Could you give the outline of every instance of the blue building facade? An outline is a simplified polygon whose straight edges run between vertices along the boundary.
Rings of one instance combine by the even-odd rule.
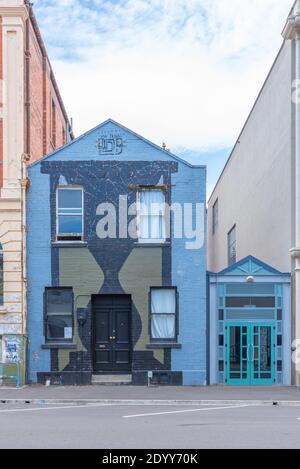
[[[191,165],[113,121],[109,120],[76,140],[29,167],[30,188],[28,192],[27,216],[28,220],[28,334],[29,340],[28,363],[28,380],[34,382],[60,384],[88,384],[96,374],[126,374],[131,376],[134,384],[158,383],[163,384],[204,385],[207,379],[206,246],[205,233],[206,167]]]

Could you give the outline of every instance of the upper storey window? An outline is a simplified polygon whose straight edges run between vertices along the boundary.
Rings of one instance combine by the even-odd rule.
[[[217,230],[218,226],[219,208],[218,205],[218,199],[217,199],[213,206],[212,221],[212,230],[213,234],[215,234]]]
[[[228,234],[228,262],[229,266],[230,266],[236,263],[237,256],[236,237],[236,226],[234,226],[230,231]]]
[[[81,241],[83,238],[83,188],[65,187],[63,188],[57,188],[57,240],[62,241]]]
[[[138,236],[139,242],[148,243],[161,243],[166,241],[166,224],[165,193],[159,189],[147,189],[139,191],[138,195]]]

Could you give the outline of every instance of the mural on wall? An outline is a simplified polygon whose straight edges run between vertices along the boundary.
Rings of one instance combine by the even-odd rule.
[[[87,245],[79,249],[75,247],[52,247],[52,286],[72,286],[74,293],[74,309],[87,308],[88,317],[84,327],[79,327],[76,320],[74,326],[74,340],[78,346],[76,351],[57,349],[51,350],[51,371],[92,371],[91,329],[92,327],[91,294],[129,294],[132,299],[132,333],[133,355],[132,366],[133,370],[147,369],[154,370],[171,370],[171,349],[147,350],[147,345],[150,341],[148,328],[149,292],[151,286],[172,286],[171,269],[171,244],[161,248],[153,248],[137,246],[137,240],[129,237],[125,239],[115,238],[100,239],[97,235],[97,224],[100,218],[97,214],[98,205],[107,201],[118,207],[119,195],[126,195],[128,207],[136,202],[137,186],[154,186],[163,184],[167,189],[166,197],[169,204],[171,200],[171,176],[178,171],[178,163],[173,161],[131,162],[96,161],[43,161],[41,165],[41,172],[50,175],[50,201],[52,216],[52,239],[55,240],[56,226],[55,227],[56,193],[57,187],[63,180],[65,184],[82,186],[84,190],[84,239]]]
[[[198,217],[198,204],[205,208],[205,167],[196,168],[118,124],[109,120],[29,168],[31,186],[28,192],[28,268],[29,274],[28,303],[31,313],[28,318],[30,379],[44,382],[50,378],[58,383],[89,383],[93,372],[103,371],[100,365],[97,370],[96,347],[93,338],[92,318],[97,318],[96,302],[106,301],[104,295],[124,295],[131,298],[131,309],[127,307],[128,321],[127,334],[130,351],[126,371],[131,371],[136,384],[147,384],[148,371],[156,371],[155,378],[178,384],[192,384],[205,382],[206,351],[205,344],[206,322],[206,295],[205,248],[203,242],[196,253],[188,248],[188,241],[199,231],[204,243],[205,217]],[[169,207],[180,205],[182,216],[175,211],[171,212],[171,234],[166,226],[167,237],[158,237],[155,245],[147,243],[147,236],[141,236],[145,242],[136,238],[137,204],[144,198],[140,194],[146,187],[162,191]],[[74,304],[73,341],[59,345],[47,337],[47,318],[43,294],[47,287],[72,287]],[[177,343],[150,341],[150,287],[171,287],[178,289]],[[56,198],[58,186],[75,186],[83,191],[84,222],[78,230],[71,230],[68,242],[56,233]],[[112,205],[115,210],[114,236],[103,236],[106,215],[103,205]],[[128,233],[124,236],[124,218],[119,217],[125,207]],[[41,258],[46,267],[41,274],[40,268]],[[192,222],[188,227],[185,223],[187,218]],[[173,221],[180,219],[180,228]],[[202,221],[200,229],[198,225],[198,218]],[[86,321],[79,320],[81,313]]]

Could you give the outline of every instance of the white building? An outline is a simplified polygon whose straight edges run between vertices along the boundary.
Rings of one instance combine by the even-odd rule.
[[[300,340],[300,0],[296,0],[283,29],[283,43],[269,74],[242,130],[208,203],[208,271],[217,273],[248,256],[252,256],[282,272],[290,272],[292,276],[292,338]],[[294,364],[292,381],[300,386],[300,364]]]

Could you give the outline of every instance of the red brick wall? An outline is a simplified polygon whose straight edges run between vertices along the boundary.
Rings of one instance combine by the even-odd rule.
[[[35,36],[32,26],[30,29],[30,116],[30,136],[31,146],[30,150],[31,156],[30,162],[37,160],[42,156],[51,152],[65,143],[63,136],[63,128],[66,132],[67,124],[65,119],[51,79],[51,70],[49,62],[43,56]],[[52,106],[53,101],[55,108],[55,125],[53,125]],[[57,129],[55,133],[56,137],[53,142],[53,128]]]
[[[31,146],[30,150],[32,157],[32,162],[43,155],[43,61],[42,54],[34,35],[33,29],[30,27],[30,40],[29,44],[30,58],[30,129],[30,138]]]
[[[29,164],[46,154],[63,145],[65,142],[63,138],[63,128],[65,132],[67,128],[67,123],[62,110],[51,79],[51,69],[47,58],[44,57],[33,27],[30,21],[29,26],[29,39],[30,65],[29,84],[30,94],[29,98],[30,104],[30,157]],[[3,120],[1,111],[3,106],[2,101],[2,86],[0,86],[0,188],[3,184]],[[52,119],[51,114],[52,99],[55,104],[56,113],[56,142],[53,142],[51,136]],[[2,55],[2,19],[0,16],[0,80],[2,85],[3,74]],[[24,91],[28,87],[24,83]],[[24,149],[25,147],[25,133],[24,135]],[[25,62],[25,51],[24,49],[24,64]],[[26,119],[24,124],[27,125]]]
[[[0,83],[0,116],[0,187],[2,187],[3,183],[3,119],[2,115],[3,107],[3,90],[2,86],[3,74],[2,50],[2,17],[0,17]]]

